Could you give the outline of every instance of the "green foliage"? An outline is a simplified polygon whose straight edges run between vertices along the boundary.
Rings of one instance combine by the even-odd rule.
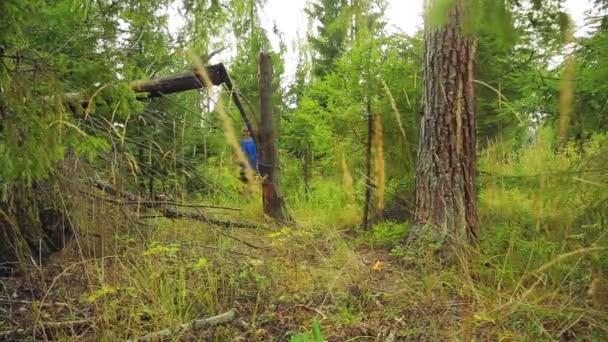
[[[550,261],[565,250],[574,250],[591,246],[606,246],[605,228],[592,222],[599,219],[597,203],[603,208],[604,198],[605,174],[592,171],[605,168],[604,147],[605,135],[596,135],[586,144],[582,153],[573,153],[577,148],[573,143],[569,148],[570,154],[556,152],[554,147],[555,137],[553,130],[546,128],[541,131],[535,143],[515,153],[500,144],[492,146],[480,161],[482,170],[493,170],[481,175],[482,186],[480,196],[482,221],[493,226],[482,240],[482,250],[491,255],[505,255],[503,277],[509,277],[510,282],[518,281],[517,276],[526,271],[537,268]],[[588,276],[582,267],[573,266],[581,260],[572,259],[553,268],[550,279],[553,285],[563,285],[564,278],[574,282],[589,282]]]
[[[405,239],[412,228],[407,223],[382,222],[373,226],[371,232],[368,234],[364,234],[361,241],[374,247],[385,247],[390,249]]]
[[[318,55],[313,58],[312,65],[313,63],[312,71],[315,76],[322,77],[329,73],[334,63],[346,49],[349,32],[351,24],[350,9],[345,0],[322,0],[310,4],[306,11],[311,22],[318,20],[319,24],[316,28],[317,32],[317,36],[309,35],[308,40],[312,48]]]
[[[420,105],[420,70],[418,66],[418,57],[421,52],[421,37],[410,37],[399,35],[383,37],[381,31],[375,31],[376,38],[363,37],[353,43],[351,49],[335,60],[334,69],[321,79],[313,79],[300,89],[297,108],[286,115],[282,124],[284,145],[289,152],[300,158],[308,151],[312,151],[314,158],[313,167],[319,169],[322,175],[333,176],[341,175],[340,167],[342,156],[347,157],[348,168],[361,169],[363,164],[363,153],[360,153],[365,143],[366,119],[366,102],[371,101],[372,112],[384,113],[384,127],[396,127],[398,115],[404,129],[403,133],[399,128],[385,130],[385,139],[396,143],[384,145],[387,158],[406,159],[404,163],[388,163],[386,172],[389,177],[412,177],[414,168],[415,146],[417,138],[417,127]],[[399,111],[395,112],[392,106],[393,99]],[[388,87],[390,94],[385,90],[384,83]],[[351,171],[358,179],[360,174]]]
[[[326,341],[321,331],[320,325],[317,321],[313,321],[312,325],[312,329],[310,333],[300,333],[291,337],[290,342],[322,342]]]
[[[425,24],[430,28],[434,29],[438,29],[446,23],[450,16],[452,10],[455,4],[455,0],[435,0],[428,3],[425,15]]]
[[[130,88],[130,82],[187,70],[180,48],[190,48],[203,55],[235,38],[236,56],[225,61],[248,112],[257,120],[257,55],[271,49],[270,33],[263,29],[260,13],[264,0],[186,0],[181,2],[186,25],[179,33],[169,33],[165,7],[176,1],[0,1],[0,167],[0,252],[26,238],[26,249],[41,241],[39,208],[60,207],[79,232],[76,267],[86,261],[87,286],[62,288],[56,302],[67,302],[70,295],[87,305],[94,304],[98,333],[111,340],[124,340],[239,306],[251,325],[248,337],[273,339],[271,327],[297,325],[322,315],[323,331],[315,320],[310,331],[293,336],[292,341],[348,340],[362,323],[381,332],[388,326],[393,339],[448,340],[470,328],[475,340],[514,340],[605,339],[608,317],[592,290],[605,282],[608,266],[606,223],[608,219],[606,109],[608,66],[606,18],[588,36],[571,43],[577,66],[570,84],[574,93],[569,132],[573,139],[564,147],[558,138],[559,96],[564,67],[555,61],[565,53],[564,30],[570,24],[559,0],[537,1],[522,7],[515,1],[472,1],[466,29],[477,38],[476,96],[479,127],[478,190],[482,235],[477,249],[463,251],[454,264],[441,264],[442,242],[430,233],[416,249],[401,245],[413,222],[379,222],[368,232],[357,232],[365,186],[364,153],[367,115],[381,112],[387,193],[412,201],[422,90],[423,34],[386,33],[383,1],[318,0],[306,9],[310,20],[318,25],[302,44],[296,85],[284,84],[286,41],[273,53],[276,114],[279,120],[282,183],[288,206],[299,224],[272,230],[216,230],[203,223],[145,219],[145,227],[105,201],[92,201],[79,186],[92,177],[107,179],[150,199],[161,193],[180,200],[220,203],[243,208],[234,213],[236,220],[263,220],[259,193],[246,193],[213,105],[218,98],[230,104],[229,94],[217,90],[182,93],[156,99],[140,99]],[[427,15],[430,28],[444,23],[454,0],[437,0]],[[218,326],[209,338],[232,340],[243,333]],[[312,179],[305,195],[302,189],[305,159]],[[227,106],[237,130],[243,125],[238,112]],[[227,234],[263,247],[249,250]],[[65,272],[53,286],[80,272]],[[410,208],[394,205],[401,214]]]

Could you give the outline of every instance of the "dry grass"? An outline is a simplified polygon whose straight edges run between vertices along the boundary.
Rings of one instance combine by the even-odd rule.
[[[291,334],[308,329],[314,319],[320,322],[324,335],[331,341],[380,340],[463,341],[602,340],[608,336],[608,316],[605,301],[605,230],[600,226],[577,227],[575,223],[590,196],[603,193],[593,191],[603,180],[602,175],[585,175],[586,183],[571,183],[570,178],[538,177],[510,182],[502,178],[483,179],[480,212],[485,227],[479,249],[466,249],[449,265],[434,252],[440,247],[430,244],[407,249],[371,247],[373,240],[398,239],[392,230],[405,226],[385,224],[384,229],[373,229],[368,236],[354,238],[362,210],[344,194],[342,184],[325,181],[307,201],[290,207],[298,225],[269,229],[225,229],[223,234],[201,222],[146,218],[144,226],[136,224],[132,212],[88,196],[72,197],[80,191],[65,184],[60,187],[72,198],[71,219],[80,232],[67,251],[55,255],[45,268],[33,270],[28,278],[3,283],[1,297],[32,301],[3,304],[1,313],[0,334],[15,328],[24,330],[23,339],[31,336],[41,340],[124,340],[235,308],[248,327],[228,325],[180,338],[184,340],[246,341],[288,340]],[[579,157],[555,153],[550,147],[540,144],[523,151],[519,157],[501,152],[499,145],[479,163],[504,177],[567,171],[584,161]],[[244,209],[231,214],[234,220],[263,221],[258,196],[242,196],[233,205]],[[66,328],[47,324],[83,320],[90,322],[84,326]],[[250,248],[225,233],[262,248]]]
[[[385,250],[360,247],[338,228],[321,221],[307,219],[315,208],[294,210],[300,226],[273,230],[228,230],[230,234],[267,248],[259,250],[249,248],[213,231],[203,223],[160,219],[149,221],[152,226],[140,240],[120,234],[119,222],[105,222],[116,230],[103,247],[57,257],[47,271],[43,300],[35,303],[34,322],[68,319],[51,311],[44,303],[65,302],[78,319],[85,314],[94,323],[86,330],[49,329],[45,338],[65,340],[119,340],[142,335],[194,319],[214,315],[235,307],[249,328],[221,327],[183,338],[221,341],[244,340],[286,340],[291,333],[307,329],[313,320],[318,320],[326,337],[333,342],[362,339],[435,341],[440,340],[557,340],[575,336],[591,339],[606,335],[607,314],[586,304],[587,294],[567,282],[555,283],[551,272],[553,268],[569,265],[591,252],[598,252],[601,248],[578,250],[557,255],[546,263],[515,275],[510,280],[502,276],[517,250],[508,247],[506,255],[485,255],[473,250],[450,267],[438,263],[431,246],[415,250]]]

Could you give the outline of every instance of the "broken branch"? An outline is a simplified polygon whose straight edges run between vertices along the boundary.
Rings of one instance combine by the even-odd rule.
[[[158,206],[169,205],[178,207],[199,208],[223,209],[226,210],[239,211],[243,209],[239,208],[227,207],[222,206],[208,205],[188,204],[169,201],[127,201],[120,204],[129,205],[140,205],[144,206],[149,205],[154,205]]]
[[[229,311],[213,317],[189,321],[190,322],[156,332],[151,333],[142,337],[138,337],[131,341],[136,341],[141,342],[161,340],[164,338],[168,338],[172,336],[182,334],[186,332],[195,331],[220,325],[232,322],[237,317],[234,308]]]
[[[255,223],[234,221],[228,221],[211,218],[201,212],[195,213],[177,211],[167,207],[162,207],[157,204],[160,202],[149,201],[145,201],[137,196],[120,190],[111,185],[95,180],[91,180],[91,184],[101,190],[113,196],[125,199],[129,202],[140,204],[141,206],[152,209],[158,210],[162,213],[164,217],[172,219],[187,219],[201,221],[217,226],[223,227],[242,228],[268,228],[264,225]],[[110,203],[119,204],[125,202],[115,201],[109,201]]]

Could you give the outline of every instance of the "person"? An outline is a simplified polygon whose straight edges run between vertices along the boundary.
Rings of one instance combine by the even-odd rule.
[[[252,137],[252,133],[249,129],[245,127],[242,132],[242,136],[240,142],[240,147],[247,157],[249,165],[252,169],[254,173],[257,173],[257,147],[255,142]],[[245,165],[241,163],[240,180],[247,183],[247,179],[245,173]]]

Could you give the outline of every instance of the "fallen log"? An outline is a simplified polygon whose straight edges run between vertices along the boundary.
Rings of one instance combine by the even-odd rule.
[[[204,82],[201,75],[195,70],[158,78],[143,80],[139,80],[131,82],[131,88],[134,92],[147,94],[145,96],[139,97],[139,99],[154,98],[195,89],[205,88]],[[214,65],[206,66],[206,72],[213,86],[225,85],[228,90],[233,101],[247,127],[251,132],[255,132],[253,125],[242,104],[235,91],[235,89],[227,70],[223,64],[219,63]],[[80,104],[83,108],[87,108],[91,98],[82,92],[64,94],[64,99],[68,102]]]
[[[147,93],[147,96],[151,98],[195,89],[204,88],[203,80],[200,77],[194,70],[187,72],[160,78],[148,80],[142,80],[133,82],[131,86],[134,92],[141,93]],[[223,85],[228,77],[227,72],[223,64],[220,63],[215,65],[207,66],[206,70],[213,85]]]
[[[138,337],[131,341],[143,342],[152,341],[158,341],[172,337],[183,333],[196,331],[232,322],[236,317],[236,313],[234,309],[216,316],[202,319],[194,320],[184,324],[169,328],[140,337]]]
[[[195,69],[188,72],[151,80],[136,81],[132,83],[132,89],[136,92],[140,92],[147,93],[149,98],[160,97],[166,95],[205,87],[203,78]],[[215,65],[207,66],[206,72],[213,86],[225,85],[230,95],[246,126],[252,133],[255,142],[256,138],[255,129],[240,100],[227,70],[223,64],[221,63]]]
[[[131,89],[137,93],[144,93],[147,95],[141,98],[149,98],[160,97],[164,95],[176,93],[190,90],[204,88],[203,80],[199,77],[195,71],[186,72],[158,78],[145,80],[136,80],[131,83]],[[227,76],[227,72],[224,65],[220,63],[215,65],[207,66],[206,70],[213,85],[223,85]],[[80,104],[86,108],[90,99],[85,92],[76,92],[63,95],[64,99],[70,102],[75,102]]]

